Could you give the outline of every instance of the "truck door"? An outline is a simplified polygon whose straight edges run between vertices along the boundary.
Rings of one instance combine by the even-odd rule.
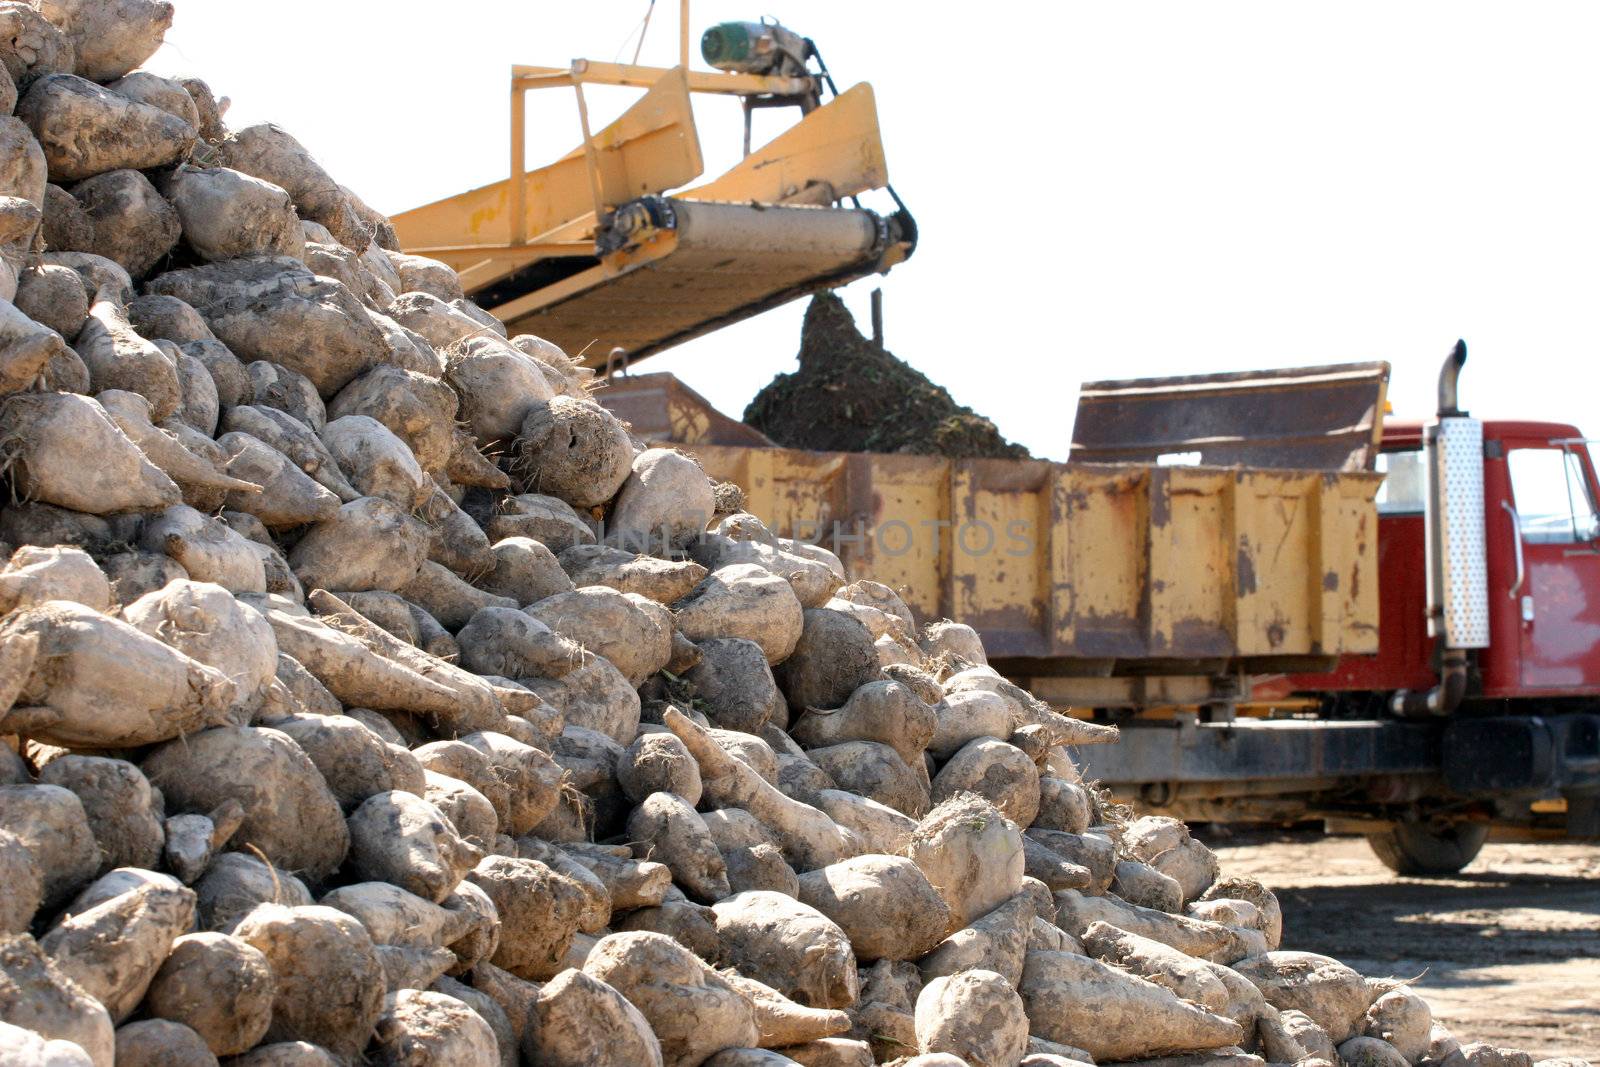
[[[1557,695],[1600,690],[1600,530],[1585,448],[1544,442],[1522,446],[1509,442],[1507,458],[1513,501],[1489,520],[1515,524],[1520,531],[1521,567],[1510,588],[1492,595],[1510,599],[1509,606],[1520,620],[1520,676],[1523,689]]]

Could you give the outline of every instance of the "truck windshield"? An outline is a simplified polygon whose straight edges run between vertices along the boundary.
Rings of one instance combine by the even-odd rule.
[[[1566,449],[1548,448],[1517,448],[1508,453],[1508,461],[1513,491],[1524,541],[1528,543],[1567,544],[1592,541],[1600,534],[1600,524],[1584,475],[1584,467],[1577,453]]]
[[[1376,459],[1376,471],[1386,476],[1375,498],[1379,514],[1423,513],[1425,507],[1426,493],[1424,454],[1421,450],[1380,452]]]

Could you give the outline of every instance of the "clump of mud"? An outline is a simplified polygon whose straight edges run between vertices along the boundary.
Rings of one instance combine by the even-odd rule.
[[[842,301],[829,292],[815,295],[804,318],[798,372],[779,375],[756,395],[744,412],[743,420],[783,447],[816,450],[940,455],[958,458],[1028,458],[1028,450],[1005,440],[991,421],[956,403],[946,390],[862,334]]]

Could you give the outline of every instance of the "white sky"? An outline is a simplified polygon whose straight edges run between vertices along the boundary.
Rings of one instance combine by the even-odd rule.
[[[1080,380],[1378,359],[1394,364],[1391,394],[1397,414],[1430,414],[1435,370],[1458,335],[1470,344],[1462,398],[1476,415],[1563,419],[1600,434],[1592,399],[1600,382],[1600,144],[1598,137],[1600,4],[1353,1],[1333,4],[1147,2],[950,4],[849,0],[702,0],[694,6],[694,42],[712,22],[771,14],[817,41],[842,88],[865,79],[875,86],[892,179],[922,228],[918,254],[886,278],[858,282],[844,293],[866,331],[868,291],[883,284],[888,346],[1037,454],[1064,459]],[[575,57],[627,60],[648,0],[178,0],[176,21],[152,70],[198,74],[234,102],[230,122],[276,121],[298,136],[337,178],[391,213],[506,176],[507,71],[512,62],[560,65]],[[794,365],[803,303],[795,303],[650,360],[640,369],[673,371],[735,418],[758,387]],[[579,142],[570,92],[530,94],[530,166],[554,158]],[[697,111],[709,176],[738,158],[739,105],[710,98]],[[675,62],[677,3],[659,0],[642,62]],[[620,90],[595,108],[598,126],[633,98]]]

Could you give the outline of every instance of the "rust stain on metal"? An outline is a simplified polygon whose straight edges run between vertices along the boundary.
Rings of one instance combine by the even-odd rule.
[[[1149,495],[1150,503],[1150,521],[1153,529],[1164,529],[1171,522],[1171,476],[1168,470],[1158,470],[1152,478]]]
[[[1013,604],[984,611],[980,621],[986,633],[990,630],[1033,630],[1038,628],[1039,622],[1032,609],[1032,605]]]
[[[968,462],[892,455],[829,454],[706,445],[693,449],[713,477],[764,483],[754,505],[773,529],[830,529],[836,518],[849,539],[837,545],[853,578],[874,577],[899,588],[920,619],[946,615],[976,627],[1002,659],[1038,661],[1044,672],[1168,675],[1181,670],[1249,670],[1254,660],[1270,658],[1273,671],[1292,661],[1369,649],[1376,620],[1375,545],[1374,474],[1344,474],[1326,491],[1319,471],[1268,471]],[[915,540],[915,551],[898,551],[908,530]],[[1012,523],[1021,523],[1024,537],[1007,540]],[[1168,526],[1157,533],[1156,513],[1164,514]],[[872,531],[889,529],[887,544]]]
[[[1269,624],[1266,630],[1266,635],[1270,646],[1275,649],[1281,647],[1287,635],[1287,621],[1281,615],[1274,618]]]
[[[1199,617],[1180,619],[1173,626],[1173,638],[1172,645],[1179,655],[1190,658],[1207,658],[1230,657],[1237,655],[1237,645],[1230,635],[1215,621]]]
[[[1369,470],[1381,436],[1379,419],[1387,389],[1389,366],[1377,362],[1236,373],[1084,383],[1080,391],[1071,460],[1101,463],[1156,463],[1166,454],[1198,452],[1204,465],[1330,471]]]
[[[1257,591],[1257,582],[1254,567],[1254,562],[1248,538],[1241,537],[1241,542],[1237,553],[1236,572],[1236,580],[1238,595],[1243,596],[1252,594]]]

